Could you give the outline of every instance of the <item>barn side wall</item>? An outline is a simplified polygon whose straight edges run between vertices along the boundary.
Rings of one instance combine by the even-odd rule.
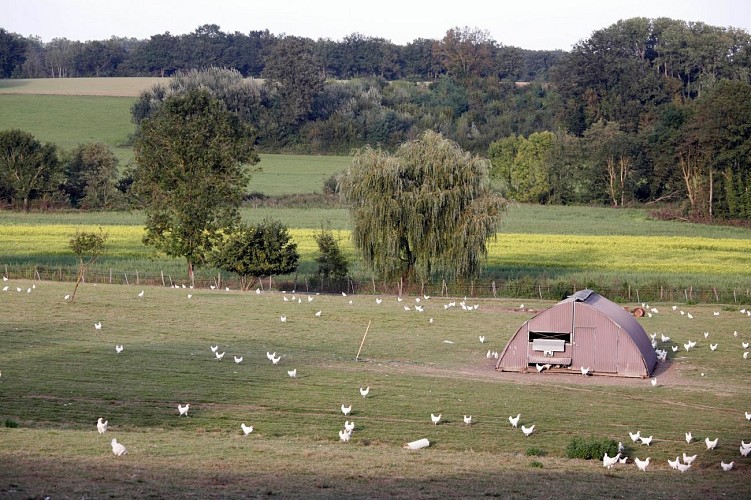
[[[519,371],[526,370],[527,366],[528,326],[530,321],[526,321],[517,331],[506,346],[504,350],[500,355],[496,367],[497,370],[506,371]]]

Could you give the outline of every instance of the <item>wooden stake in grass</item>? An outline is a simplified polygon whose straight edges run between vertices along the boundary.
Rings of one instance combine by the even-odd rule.
[[[359,359],[359,355],[361,351],[365,341],[369,328],[371,324],[372,320],[369,320],[369,322],[362,340],[355,359],[357,362]]]

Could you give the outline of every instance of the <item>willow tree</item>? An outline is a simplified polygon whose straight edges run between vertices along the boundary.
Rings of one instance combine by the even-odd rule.
[[[418,139],[402,144],[394,154],[367,146],[357,151],[351,164],[341,179],[339,188],[353,219],[353,239],[365,262],[375,274],[387,279],[396,278],[427,280],[437,273],[449,278],[469,278],[479,275],[487,253],[487,240],[496,235],[506,205],[504,199],[490,191],[488,161],[464,151],[455,143],[432,131],[427,131]]]

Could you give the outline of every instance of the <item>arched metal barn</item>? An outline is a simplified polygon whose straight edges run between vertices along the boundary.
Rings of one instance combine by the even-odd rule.
[[[581,290],[525,322],[506,345],[496,365],[496,370],[523,372],[534,370],[536,364],[549,364],[553,367],[579,373],[582,367],[589,369],[592,375],[609,375],[629,377],[650,377],[657,363],[657,358],[650,338],[634,316],[615,303],[590,290]]]

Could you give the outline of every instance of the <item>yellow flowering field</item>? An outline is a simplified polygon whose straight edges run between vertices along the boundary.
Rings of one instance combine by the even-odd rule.
[[[502,270],[529,267],[568,271],[619,272],[648,275],[652,273],[690,275],[696,274],[751,277],[751,240],[745,239],[660,236],[610,236],[531,234],[500,234],[495,241],[490,241],[487,268]],[[25,256],[33,256],[37,262],[45,256],[73,256],[67,244],[77,230],[98,231],[99,225],[15,224],[3,226],[3,242],[0,259],[21,259]],[[154,251],[140,243],[145,229],[141,226],[109,225],[102,227],[109,235],[106,253],[108,259],[119,259],[153,261]],[[318,251],[314,236],[320,230],[290,228],[290,234],[296,243],[303,262],[314,260]],[[333,233],[345,255],[352,261],[357,258],[347,230],[335,230]]]
[[[497,240],[489,245],[489,266],[510,267],[535,266],[556,269],[579,269],[605,271],[626,271],[636,273],[714,274],[751,276],[751,240],[715,238],[663,236],[617,236],[526,234],[499,234]]]

